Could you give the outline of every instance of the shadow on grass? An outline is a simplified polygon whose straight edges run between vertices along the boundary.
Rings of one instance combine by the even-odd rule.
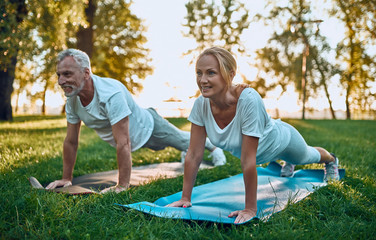
[[[64,119],[65,117],[65,115],[23,115],[25,116],[22,115],[18,116],[14,116],[12,121],[0,121],[0,123],[8,122],[13,123],[26,122],[31,121],[48,120]]]
[[[36,134],[40,135],[41,134],[50,134],[57,133],[64,130],[65,132],[66,127],[45,127],[47,128],[29,129],[24,129],[20,128],[16,129],[12,128],[0,128],[0,134],[5,134],[11,131],[13,135],[14,132],[15,133],[19,135],[22,134],[29,135]]]

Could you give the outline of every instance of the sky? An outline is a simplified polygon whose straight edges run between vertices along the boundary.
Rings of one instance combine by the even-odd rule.
[[[143,82],[144,87],[141,93],[136,95],[135,98],[138,104],[143,107],[154,107],[164,115],[174,114],[168,109],[175,108],[187,108],[192,102],[188,100],[190,96],[194,95],[197,88],[195,84],[195,75],[193,66],[189,66],[190,59],[182,57],[182,53],[195,46],[194,40],[183,37],[181,32],[183,19],[186,13],[184,1],[168,0],[155,1],[141,0],[136,0],[133,5],[132,10],[139,18],[144,19],[144,23],[148,29],[145,35],[149,42],[144,46],[151,50],[152,65],[154,66],[154,73],[146,78]],[[182,100],[182,102],[163,102],[171,98]]]

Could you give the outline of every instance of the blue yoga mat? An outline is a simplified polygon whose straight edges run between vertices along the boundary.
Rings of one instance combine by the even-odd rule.
[[[229,218],[228,216],[232,211],[244,209],[245,203],[245,191],[244,187],[243,174],[239,174],[228,178],[199,186],[193,188],[192,197],[192,207],[188,208],[164,207],[165,205],[181,199],[182,192],[158,199],[154,203],[146,202],[142,202],[124,205],[117,204],[121,206],[137,210],[160,217],[179,219],[192,220],[209,221],[230,224],[234,224],[235,218]],[[266,168],[260,167],[257,168],[258,176],[258,183],[257,198],[258,212],[256,218],[265,220],[275,213],[280,211],[286,207],[288,203],[294,203],[304,198],[314,191],[315,189],[327,185],[323,180],[324,174],[324,170],[307,170],[307,169],[295,171],[293,178],[280,177],[281,166],[277,162],[272,162]],[[340,168],[340,173],[341,179],[344,175],[344,170]]]

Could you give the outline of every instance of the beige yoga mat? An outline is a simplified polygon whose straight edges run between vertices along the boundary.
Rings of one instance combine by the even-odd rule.
[[[116,185],[118,177],[118,170],[114,170],[110,171],[102,172],[75,177],[72,182],[72,186],[58,188],[49,191],[58,192],[72,194],[84,194],[97,193],[102,190],[108,187]],[[164,178],[171,178],[176,177],[183,174],[184,170],[184,164],[177,162],[171,162],[167,163],[161,163],[141,166],[137,166],[132,168],[131,178],[130,182],[131,186],[136,186],[148,183],[154,180]],[[39,189],[44,189],[44,188],[35,177],[30,177],[29,180],[32,187]],[[214,166],[209,165],[203,162],[199,169],[210,168]]]

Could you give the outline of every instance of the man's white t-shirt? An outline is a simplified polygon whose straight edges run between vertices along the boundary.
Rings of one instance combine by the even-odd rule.
[[[150,113],[145,109],[139,107],[133,99],[130,93],[122,83],[116,80],[108,78],[104,78],[93,75],[92,76],[94,87],[94,96],[90,104],[84,107],[81,102],[78,96],[68,97],[66,105],[66,115],[68,123],[76,124],[83,121],[86,126],[95,130],[100,137],[114,147],[117,147],[112,132],[112,126],[127,116],[129,117],[129,131],[131,143],[131,150],[134,151],[142,147],[149,139],[152,133],[154,125],[154,120]]]
[[[290,140],[290,132],[283,126],[281,121],[272,119],[267,113],[261,97],[253,88],[245,88],[242,92],[238,100],[235,117],[225,128],[221,129],[217,124],[212,114],[209,99],[202,96],[196,99],[188,120],[194,124],[200,126],[204,126],[208,137],[213,144],[218,147],[230,152],[233,155],[239,158],[241,157],[242,135],[252,136],[259,138],[259,142],[257,150],[256,159],[257,164],[261,164],[276,160],[276,156],[285,149]]]

